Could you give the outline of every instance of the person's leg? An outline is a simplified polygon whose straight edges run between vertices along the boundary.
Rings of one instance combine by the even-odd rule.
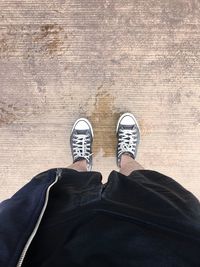
[[[73,164],[68,167],[69,168],[79,171],[90,171],[92,168],[92,153],[93,131],[91,123],[85,118],[79,118],[74,124],[71,133],[70,139],[70,143],[73,160]]]
[[[135,117],[130,113],[124,113],[119,119],[117,125],[117,130],[116,128],[118,142],[117,149],[117,164],[120,169],[120,173],[121,173],[127,176],[131,174],[132,171],[145,169],[139,164],[135,160],[138,148],[140,137],[140,133],[139,126]]]
[[[87,171],[87,163],[85,159],[81,159],[83,160],[80,160],[74,163],[67,167],[67,168],[76,170],[77,171],[82,172]]]
[[[124,153],[121,157],[120,166],[120,171],[118,171],[126,176],[130,175],[131,173],[132,172],[136,170],[143,170],[144,168],[135,160],[129,155]]]

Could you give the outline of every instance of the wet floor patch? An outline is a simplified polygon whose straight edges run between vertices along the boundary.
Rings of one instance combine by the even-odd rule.
[[[101,88],[100,88],[97,93],[93,111],[89,118],[92,123],[94,131],[94,137],[93,150],[94,154],[95,154],[101,151],[102,152],[104,157],[110,157],[114,155],[115,155],[116,147],[116,125],[119,117],[122,113],[119,109],[115,107],[114,103],[115,99],[115,97],[106,90]]]

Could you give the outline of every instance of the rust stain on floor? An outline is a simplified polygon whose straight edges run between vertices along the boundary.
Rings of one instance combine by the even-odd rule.
[[[1,101],[0,102],[0,126],[4,125],[5,124],[9,124],[13,122],[17,118],[17,114],[16,114],[19,110],[20,109],[11,104],[6,104],[5,102]]]
[[[8,50],[8,46],[7,41],[5,38],[2,38],[0,41],[0,54],[6,52]]]
[[[44,25],[41,25],[39,31],[40,32],[35,32],[34,35],[33,41],[39,45],[40,47],[40,52],[45,52],[51,54],[55,53],[55,52],[59,51],[59,50],[63,44],[63,43],[60,32],[61,34],[63,31],[63,27],[60,26],[55,24],[48,24]]]
[[[152,132],[153,126],[149,123],[144,120],[145,119],[140,119],[139,122],[137,118],[136,118],[138,122],[140,130],[142,137],[146,136],[146,135],[150,134],[151,130]]]

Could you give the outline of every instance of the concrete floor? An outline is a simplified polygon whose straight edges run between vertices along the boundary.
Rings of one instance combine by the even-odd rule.
[[[200,198],[200,45],[200,2],[195,0],[161,0],[157,1],[121,0],[45,0],[41,1],[37,0],[0,0],[0,7],[0,186],[0,200],[9,197],[36,174],[50,168],[68,166],[71,162],[69,140],[70,130],[75,120],[80,116],[87,116],[91,121],[95,129],[94,152],[94,170],[102,171],[104,183],[110,170],[115,168],[115,125],[120,114],[125,111],[133,112],[138,119],[141,129],[141,143],[137,160],[146,168],[160,171],[173,178]]]

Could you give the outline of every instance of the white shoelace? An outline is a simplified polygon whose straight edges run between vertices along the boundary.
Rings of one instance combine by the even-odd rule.
[[[91,158],[92,153],[90,153],[90,137],[89,135],[79,134],[75,134],[72,141],[73,141],[73,146],[74,158],[75,160],[80,157],[82,157],[86,159],[88,163],[90,160],[90,156]]]
[[[137,129],[127,130],[129,129],[120,129],[119,132],[119,137],[118,141],[119,145],[118,150],[118,156],[120,157],[122,153],[126,152],[130,152],[135,158],[136,147],[138,139],[137,133]]]

